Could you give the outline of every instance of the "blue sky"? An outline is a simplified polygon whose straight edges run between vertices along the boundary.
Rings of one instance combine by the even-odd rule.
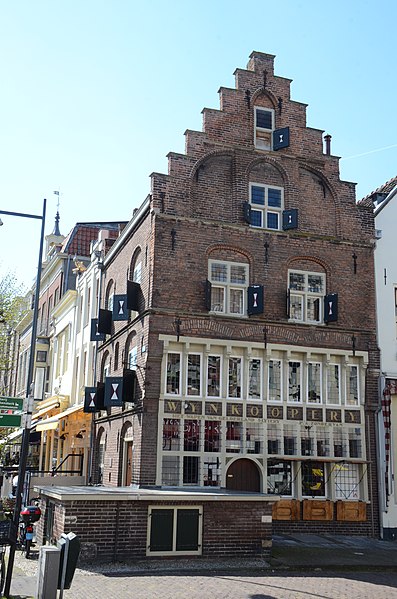
[[[314,2],[310,0],[274,2],[253,0],[249,3],[223,0],[194,2],[175,0],[168,3],[155,0],[142,4],[128,0],[8,1],[0,0],[0,209],[40,214],[44,196],[48,201],[46,234],[52,232],[57,202],[53,190],[60,190],[61,233],[66,234],[76,222],[99,220],[127,220],[150,191],[149,174],[154,171],[167,172],[167,152],[184,152],[184,130],[201,128],[203,107],[219,108],[218,87],[234,87],[234,68],[245,68],[252,49],[276,55],[275,74],[293,79],[291,95],[294,100],[307,103],[307,125],[332,134],[332,153],[341,157],[341,178],[356,182],[358,200],[397,174],[397,121],[395,115],[396,4],[390,0]],[[3,217],[4,225],[0,230],[0,272],[15,271],[20,281],[29,285],[36,275],[40,222],[14,217]]]

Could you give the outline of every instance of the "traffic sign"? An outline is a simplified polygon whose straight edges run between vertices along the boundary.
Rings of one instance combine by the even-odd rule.
[[[21,423],[21,415],[14,414],[8,415],[0,414],[0,428],[3,427],[20,427]]]
[[[6,397],[0,396],[0,410],[6,409],[9,410],[18,411],[22,411],[23,409],[23,405],[24,399],[22,398],[10,397]]]

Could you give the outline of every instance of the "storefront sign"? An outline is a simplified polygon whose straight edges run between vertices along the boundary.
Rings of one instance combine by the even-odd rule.
[[[303,420],[303,407],[297,407],[287,406],[287,420],[292,420],[299,421]]]

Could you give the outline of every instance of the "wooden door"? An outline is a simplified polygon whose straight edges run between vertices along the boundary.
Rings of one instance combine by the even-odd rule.
[[[126,486],[130,486],[132,481],[132,460],[133,446],[133,442],[131,441],[126,443],[125,452],[126,457],[125,466],[125,484]]]
[[[226,475],[226,488],[231,490],[251,492],[260,492],[260,474],[257,466],[253,461],[245,458],[241,458],[233,462],[228,469]]]

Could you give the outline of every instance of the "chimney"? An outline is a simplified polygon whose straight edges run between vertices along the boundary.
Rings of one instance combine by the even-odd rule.
[[[331,155],[331,142],[332,136],[328,134],[324,136],[325,144],[325,154],[327,155]]]

